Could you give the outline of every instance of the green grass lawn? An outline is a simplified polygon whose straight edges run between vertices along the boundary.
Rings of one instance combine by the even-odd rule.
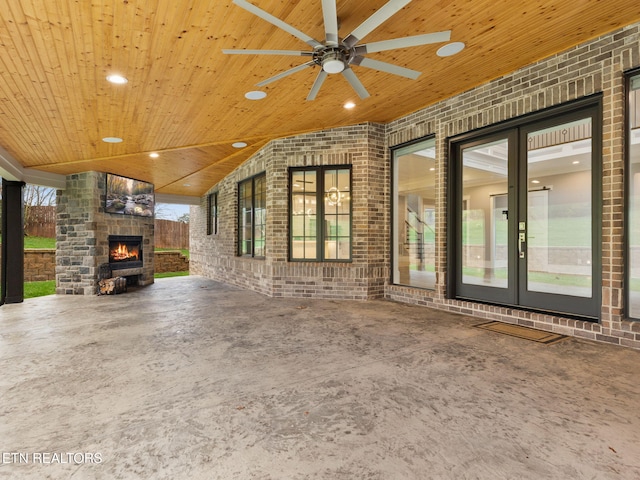
[[[26,236],[24,239],[24,249],[56,249],[56,239],[52,238],[38,237]]]
[[[27,282],[24,283],[24,298],[26,299],[55,294],[55,280],[51,280],[49,281]],[[183,272],[178,272],[156,273],[153,278],[165,278],[181,276],[189,276],[188,270]]]
[[[184,271],[180,272],[174,272],[156,273],[154,274],[154,278],[158,279],[160,278],[164,278],[182,276],[187,276],[189,275],[189,271]]]
[[[24,283],[24,298],[26,299],[55,294],[55,280],[48,281],[28,282]]]
[[[557,217],[548,219],[548,227],[544,230],[545,238],[530,238],[530,246],[565,247],[563,246],[580,247],[591,245],[591,219],[587,217]],[[462,221],[462,245],[484,245],[488,240],[486,230],[491,227],[485,224],[484,217],[478,218],[478,212],[474,211],[474,215],[470,214]],[[495,225],[495,244],[500,245],[506,245],[508,237],[507,222],[498,220]]]

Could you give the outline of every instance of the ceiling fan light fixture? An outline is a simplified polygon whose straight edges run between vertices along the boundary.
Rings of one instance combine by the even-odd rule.
[[[343,58],[340,52],[336,51],[332,51],[325,54],[322,60],[322,68],[326,73],[330,74],[334,74],[341,73],[345,68],[345,63]]]

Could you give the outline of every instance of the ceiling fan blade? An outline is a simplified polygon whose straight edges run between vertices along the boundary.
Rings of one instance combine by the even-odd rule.
[[[233,3],[268,22],[298,38],[313,47],[323,46],[321,43],[292,26],[245,0],[233,0]]]
[[[295,67],[286,71],[280,73],[276,75],[258,83],[257,86],[261,87],[273,82],[290,75],[309,67],[315,65],[315,62],[311,61]]]
[[[324,24],[326,35],[326,43],[329,45],[338,45],[338,26],[337,13],[336,0],[322,0],[322,8],[324,19]]]
[[[353,46],[396,13],[412,0],[390,0],[361,24],[342,41],[349,48],[353,47]]]
[[[352,69],[347,68],[341,72],[342,74],[348,81],[354,89],[360,98],[363,99],[368,98],[370,95],[364,86],[360,81],[355,74]]]
[[[398,66],[393,64],[359,56],[354,58],[351,64],[356,65],[389,73],[415,80],[421,75],[421,72]]]
[[[324,70],[320,70],[320,72],[317,77],[306,99],[307,101],[314,100],[316,97],[324,81],[328,75]]]
[[[314,54],[312,52],[304,51],[282,50],[268,50],[260,49],[256,50],[244,49],[224,49],[221,51],[225,54],[236,54],[259,55],[278,55],[301,56],[311,56]]]
[[[445,42],[450,41],[451,31],[439,32],[419,35],[382,41],[360,45],[355,47],[356,53],[360,55],[366,53],[370,53],[403,48],[425,45],[435,43]]]

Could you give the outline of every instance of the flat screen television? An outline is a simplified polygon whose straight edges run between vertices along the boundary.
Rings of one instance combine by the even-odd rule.
[[[154,213],[154,205],[155,201],[153,184],[113,174],[107,173],[106,180],[105,211],[108,213],[149,217],[153,217]]]

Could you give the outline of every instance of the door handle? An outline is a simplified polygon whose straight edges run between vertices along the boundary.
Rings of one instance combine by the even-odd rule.
[[[523,246],[525,244],[526,240],[526,236],[524,232],[520,232],[518,236],[518,246],[519,258],[523,259],[524,257],[525,259],[525,254]]]

